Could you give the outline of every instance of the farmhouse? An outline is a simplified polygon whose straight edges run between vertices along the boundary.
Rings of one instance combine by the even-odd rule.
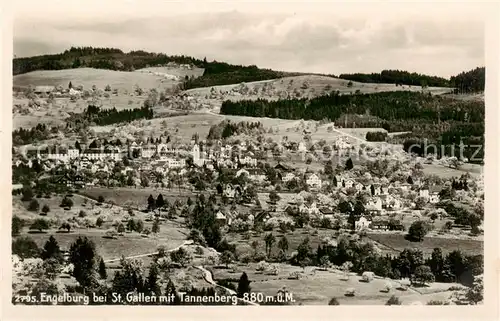
[[[314,188],[321,188],[322,184],[322,182],[320,178],[316,174],[312,174],[306,179],[306,183],[309,187]]]
[[[355,230],[359,231],[365,229],[369,227],[371,222],[366,218],[363,216],[356,221],[355,222]]]

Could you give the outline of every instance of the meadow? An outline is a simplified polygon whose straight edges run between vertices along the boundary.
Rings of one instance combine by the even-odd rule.
[[[385,252],[390,254],[397,255],[406,248],[420,249],[425,255],[430,255],[434,248],[441,248],[445,252],[450,252],[455,250],[459,250],[468,255],[474,255],[483,254],[484,248],[484,242],[476,240],[469,240],[461,238],[427,237],[426,236],[422,242],[411,242],[405,239],[405,234],[385,233],[369,233],[368,238],[382,245],[381,249]]]

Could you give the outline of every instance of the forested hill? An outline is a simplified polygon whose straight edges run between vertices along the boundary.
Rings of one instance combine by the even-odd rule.
[[[182,64],[188,64],[205,69],[203,76],[198,78],[185,81],[184,88],[186,89],[209,86],[222,85],[280,78],[292,74],[268,69],[261,69],[256,66],[250,66],[234,65],[222,62],[202,60],[187,56],[172,56],[142,51],[133,51],[126,53],[119,49],[113,48],[73,47],[60,54],[46,55],[23,58],[14,58],[13,63],[13,74],[17,75],[37,70],[57,70],[84,67],[122,71],[131,71],[151,66],[165,65],[171,62]]]
[[[400,91],[398,92],[386,92],[367,94],[342,95],[336,92],[311,99],[284,99],[275,101],[262,99],[256,100],[224,101],[220,109],[221,114],[292,119],[320,120],[325,119],[335,120],[345,113],[372,116],[384,120],[404,120],[419,119],[429,121],[439,121],[484,122],[484,103],[463,101],[417,92]]]
[[[465,72],[460,73],[456,76],[451,77],[450,81],[452,86],[456,88],[455,91],[458,93],[474,93],[483,92],[485,88],[485,67],[479,67],[472,70]]]
[[[338,78],[354,81],[365,83],[387,83],[399,85],[421,86],[442,87],[447,87],[451,84],[449,80],[441,77],[424,75],[413,72],[414,73],[398,70],[384,70],[379,73],[364,73],[342,74]]]

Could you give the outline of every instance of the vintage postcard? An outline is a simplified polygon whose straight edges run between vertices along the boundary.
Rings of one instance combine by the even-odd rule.
[[[118,309],[131,305],[123,315],[128,317],[154,306],[169,306],[182,315],[185,310],[207,318],[206,306],[214,306],[228,314],[227,306],[247,306],[250,314],[265,311],[271,306],[287,306],[288,318],[313,316],[316,309],[328,317],[351,309],[371,320],[377,311],[415,318],[427,314],[438,318],[459,317],[492,315],[498,289],[497,266],[497,147],[498,97],[498,36],[492,35],[492,14],[499,6],[472,3],[296,2],[253,3],[141,1],[24,1],[12,6],[11,31],[3,72],[7,82],[2,154],[4,243],[9,247],[2,264],[9,278],[7,289],[9,320],[29,310],[33,317],[44,317],[35,306],[50,306],[51,316],[64,306],[68,316],[85,315],[87,305]],[[313,312],[296,312],[299,306],[314,306]]]

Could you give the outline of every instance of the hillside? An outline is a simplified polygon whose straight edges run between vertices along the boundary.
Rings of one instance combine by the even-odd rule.
[[[341,79],[327,76],[311,75],[302,75],[300,76],[294,76],[278,79],[219,86],[206,87],[187,90],[184,93],[194,98],[201,105],[208,106],[217,112],[223,101],[227,100],[232,101],[247,100],[266,99],[271,101],[280,99],[295,98],[305,98],[309,99],[337,91],[342,94],[361,93],[365,94],[372,93],[392,91],[407,91],[422,92],[421,86],[397,86],[393,84],[370,84],[355,82],[351,82]],[[438,95],[444,94],[450,92],[451,88],[441,87],[427,87],[423,91]]]
[[[60,54],[39,56],[13,59],[13,74],[17,75],[39,70],[57,70],[86,67],[119,71],[133,71],[154,66],[168,66],[174,64],[204,69],[204,74],[197,78],[193,77],[186,81],[185,88],[193,88],[234,83],[278,78],[283,77],[286,73],[267,69],[263,69],[253,66],[234,65],[223,62],[202,60],[187,56],[170,56],[165,54],[153,53],[142,51],[133,51],[125,53],[119,49],[111,48],[97,48],[89,47],[77,48],[73,47]]]
[[[86,89],[90,89],[94,85],[98,88],[105,88],[106,85],[123,90],[131,91],[137,85],[146,90],[154,88],[162,90],[179,82],[159,74],[138,71],[134,72],[129,72],[89,68],[78,68],[76,69],[50,70],[43,70],[30,72],[25,74],[17,75],[13,76],[13,83],[14,87],[42,86],[56,86],[60,85],[66,88],[71,80],[74,86],[82,85]],[[204,71],[197,69],[191,70],[188,69],[184,70],[178,69],[175,71],[176,75],[182,78],[185,76],[196,76]]]

